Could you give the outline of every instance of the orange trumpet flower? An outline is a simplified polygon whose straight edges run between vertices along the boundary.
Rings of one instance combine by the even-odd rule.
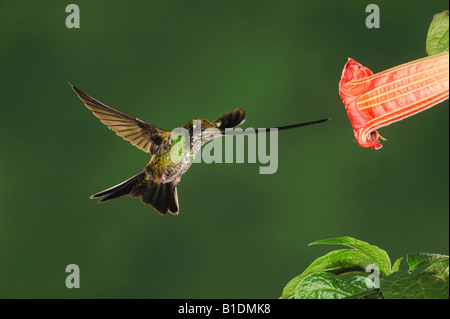
[[[374,74],[368,69],[350,58],[344,68],[339,85],[340,96],[343,101],[353,128],[356,140],[363,147],[379,149],[383,146],[378,141],[379,137],[384,140],[376,130],[427,109],[449,98],[449,51],[435,55],[400,65],[380,73]]]

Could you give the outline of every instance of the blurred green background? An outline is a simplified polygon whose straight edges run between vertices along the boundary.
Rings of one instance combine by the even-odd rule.
[[[349,235],[379,246],[395,259],[415,250],[449,254],[449,105],[447,101],[423,113],[380,130],[388,140],[380,151],[360,148],[353,140],[353,132],[338,92],[338,80],[349,56],[376,72],[425,56],[425,38],[433,15],[448,8],[448,1],[377,1],[381,12],[381,29],[366,29],[366,1],[84,1],[0,1],[0,129],[2,140],[0,163],[0,298],[278,298],[285,284],[321,255],[335,247],[306,247],[309,242],[324,238]],[[149,156],[113,134],[87,110],[66,82],[70,82],[106,104],[169,130],[197,116],[212,120],[235,107],[243,107],[248,114],[244,127],[267,127],[332,117],[328,123],[279,133],[279,165],[276,175],[259,175],[259,164],[194,164],[179,185],[180,216],[162,216],[136,199],[124,197],[101,205],[88,196],[116,184],[140,171],[148,162]],[[67,4],[77,3],[81,11],[81,29],[68,29],[65,25]],[[81,289],[67,289],[65,267],[75,262],[81,269]]]

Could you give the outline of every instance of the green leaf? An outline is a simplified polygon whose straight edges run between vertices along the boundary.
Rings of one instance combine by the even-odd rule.
[[[351,296],[346,297],[343,299],[383,299],[383,296],[380,289],[369,289],[355,294]]]
[[[341,275],[353,272],[364,272],[367,266],[372,262],[369,258],[355,250],[344,249],[332,251],[314,261],[308,267],[302,274],[294,278],[286,285],[280,298],[281,299],[287,299],[295,297],[295,291],[300,281],[310,274],[318,272],[325,272],[325,271]]]
[[[421,275],[424,274],[429,274],[448,282],[449,278],[449,259],[448,257],[437,261],[433,263],[422,272]]]
[[[382,277],[380,281],[380,288],[385,299],[449,299],[449,286],[448,282],[429,274],[425,274],[420,276],[402,272],[396,272],[387,277]]]
[[[417,253],[412,253],[407,255],[406,259],[408,264],[410,268],[409,272],[411,272],[416,269],[420,266],[427,266],[437,261],[444,259],[448,259],[450,257],[449,256],[437,254],[420,252],[415,252]]]
[[[434,16],[429,28],[426,41],[426,50],[428,55],[433,55],[445,52],[449,50],[449,11],[447,10],[443,12],[435,15]]]
[[[340,299],[357,294],[368,289],[366,283],[366,277],[362,276],[355,276],[348,280],[339,277],[333,274],[325,272],[319,272],[307,276],[300,282],[296,290],[295,297],[297,299]]]
[[[371,245],[366,242],[356,239],[352,237],[344,236],[346,237],[340,237],[321,240],[311,243],[308,245],[325,244],[338,244],[346,246],[354,249],[365,255],[370,259],[372,263],[376,264],[385,275],[389,275],[391,272],[391,263],[388,255],[385,251],[374,245]]]
[[[402,257],[398,259],[394,262],[394,263],[392,267],[392,272],[397,272],[399,269],[400,264],[403,259],[403,257]]]

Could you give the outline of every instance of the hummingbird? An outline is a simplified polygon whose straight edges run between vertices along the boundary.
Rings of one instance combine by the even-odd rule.
[[[230,132],[225,130],[241,125],[245,120],[245,111],[241,108],[237,108],[221,116],[213,122],[203,118],[195,118],[189,121],[180,128],[168,131],[117,110],[95,99],[82,91],[69,82],[72,88],[85,105],[100,121],[106,125],[118,135],[146,153],[151,154],[150,161],[141,172],[114,186],[90,196],[91,200],[100,198],[98,202],[105,202],[126,195],[136,198],[141,197],[142,202],[151,206],[163,216],[168,212],[174,215],[179,215],[179,207],[177,187],[182,177],[190,167],[202,145],[220,136],[228,135],[247,134],[243,132]],[[321,120],[277,127],[278,130],[282,130],[320,123],[329,119]],[[260,133],[259,130],[252,133]]]

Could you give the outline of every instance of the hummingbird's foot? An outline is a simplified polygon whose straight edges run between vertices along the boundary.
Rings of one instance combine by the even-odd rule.
[[[181,177],[176,177],[176,179],[174,181],[174,186],[175,186],[181,181]]]
[[[161,183],[165,184],[166,182],[166,176],[163,174],[160,179]]]

